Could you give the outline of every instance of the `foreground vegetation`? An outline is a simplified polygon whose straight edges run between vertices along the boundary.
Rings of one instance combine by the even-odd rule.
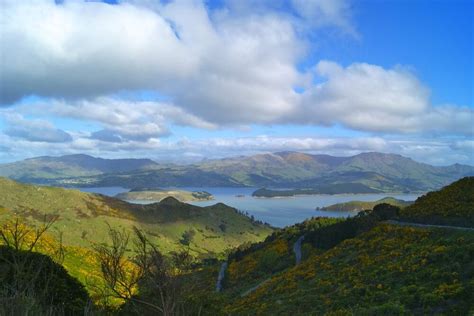
[[[316,316],[331,312],[338,315],[423,314],[433,314],[437,313],[466,315],[472,310],[474,287],[474,233],[431,229],[410,228],[384,224],[380,224],[376,228],[353,239],[348,240],[323,253],[312,255],[301,264],[273,277],[254,292],[243,298],[239,298],[224,307],[227,312],[233,314],[280,314],[307,315],[309,311]]]
[[[473,215],[472,200],[473,178],[465,178],[443,189],[420,198],[411,206],[413,214],[390,204],[380,204],[351,218],[343,219],[315,218],[274,232],[259,243],[242,243],[224,256],[226,263],[191,252],[192,235],[184,234],[179,241],[183,247],[176,251],[163,252],[154,238],[141,228],[107,227],[105,239],[86,250],[86,261],[73,261],[84,255],[78,246],[63,246],[61,241],[50,236],[49,232],[59,218],[54,218],[35,228],[17,221],[11,221],[0,228],[0,237],[5,247],[0,247],[0,261],[3,271],[13,271],[0,275],[0,301],[14,303],[9,307],[28,306],[33,314],[62,315],[71,310],[93,314],[151,315],[280,315],[471,315],[474,311],[474,229],[462,229],[409,226],[397,221],[415,219],[419,222],[431,223],[429,214],[430,204],[435,219],[451,223],[462,215],[469,219]],[[438,205],[441,198],[447,195],[457,197],[451,212],[447,204]],[[85,278],[71,278],[60,265],[64,266],[73,277],[82,269],[91,274]],[[43,292],[34,290],[45,278],[53,280]],[[167,214],[169,221],[193,215],[190,213]],[[224,267],[224,280],[216,291],[217,273]],[[68,298],[63,300],[44,301],[44,295]],[[25,276],[32,280],[29,287],[22,286]],[[40,278],[35,278],[34,271],[45,271]],[[179,201],[167,200],[171,207]],[[48,253],[49,257],[39,255],[34,252]],[[44,260],[49,268],[42,270]]]

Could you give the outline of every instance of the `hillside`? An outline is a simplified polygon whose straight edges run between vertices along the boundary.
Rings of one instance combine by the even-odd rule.
[[[75,315],[82,314],[89,302],[89,296],[84,287],[76,278],[70,276],[63,266],[55,262],[49,257],[45,255],[33,252],[18,250],[8,247],[0,245],[0,297],[2,301],[0,305],[0,315]],[[5,297],[15,297],[6,305]]]
[[[474,167],[470,166],[458,165],[439,167],[417,162],[411,159],[399,155],[378,153],[365,153],[348,157],[335,157],[327,155],[315,155],[293,152],[282,152],[271,154],[263,154],[205,161],[198,164],[178,166],[171,165],[120,172],[112,172],[90,176],[77,177],[53,180],[46,180],[50,183],[63,186],[121,186],[129,188],[150,186],[154,187],[193,186],[201,187],[210,186],[222,186],[226,187],[247,186],[274,188],[315,189],[322,186],[349,187],[363,186],[374,190],[392,193],[397,192],[424,192],[437,189],[465,176],[474,175]]]
[[[149,159],[107,159],[97,158],[81,154],[75,155],[67,155],[59,157],[38,157],[12,163],[4,164],[0,164],[0,176],[2,176],[27,182],[29,181],[41,183],[46,182],[51,179],[98,175],[105,173],[111,173],[128,172],[133,170],[157,167],[157,163]]]
[[[54,229],[62,232],[62,238],[64,243],[69,246],[78,246],[89,247],[92,243],[106,240],[109,225],[116,228],[120,227],[130,231],[135,226],[144,230],[163,252],[167,253],[184,247],[181,241],[184,234],[192,235],[189,245],[191,251],[194,255],[204,257],[213,256],[223,252],[228,248],[235,247],[245,242],[255,242],[263,239],[273,230],[269,227],[253,221],[249,218],[241,214],[235,209],[222,204],[205,207],[199,207],[183,203],[171,198],[167,198],[158,203],[146,205],[136,205],[105,196],[60,188],[21,184],[4,178],[0,178],[0,222],[18,216],[26,219],[32,224],[41,222],[45,215],[59,215],[59,219],[55,224]]]
[[[201,285],[201,289],[188,294],[191,301],[206,300],[208,308],[216,313],[223,310],[225,314],[238,315],[256,314],[261,315],[279,314],[304,315],[381,315],[427,314],[470,315],[474,310],[473,284],[474,276],[474,231],[467,229],[420,227],[411,227],[409,223],[385,222],[390,219],[395,220],[409,208],[416,206],[418,202],[404,209],[386,204],[379,204],[370,212],[360,212],[357,216],[345,219],[314,218],[274,233],[263,242],[233,251],[226,260],[221,292],[215,293],[215,282],[219,267],[215,266],[195,272],[190,278]],[[449,193],[452,197],[449,201],[454,209],[471,210],[472,190],[472,178],[465,178],[438,191],[427,194],[433,202]],[[429,222],[429,215],[423,219]],[[423,203],[427,198],[419,198]],[[449,212],[449,206],[443,212]]]
[[[402,219],[423,223],[438,224],[442,224],[474,227],[474,177],[466,177],[447,186],[438,191],[428,193],[420,197],[410,206],[402,210],[400,215]]]
[[[323,253],[312,255],[300,264],[274,276],[248,295],[231,298],[224,311],[233,315],[262,314],[320,315],[330,313],[341,315],[370,315],[431,314],[436,313],[466,315],[473,309],[473,300],[472,281],[474,274],[472,267],[473,258],[469,251],[474,245],[474,233],[443,230],[418,229],[382,224],[374,229],[356,238],[348,240]]]
[[[207,201],[215,199],[210,193],[203,191],[196,191],[194,192],[182,190],[160,190],[156,189],[152,190],[143,190],[139,189],[137,190],[131,190],[131,191],[118,194],[115,197],[123,200],[134,201],[160,201],[168,197],[172,197],[176,199],[181,202],[202,201]]]
[[[356,194],[379,193],[380,191],[368,187],[362,184],[356,183],[339,183],[341,184],[324,185],[320,185],[316,188],[310,189],[298,189],[274,190],[263,188],[257,190],[252,193],[252,196],[259,197],[269,198],[280,197],[288,197],[302,195],[308,195],[331,194],[342,194],[349,193]]]
[[[402,208],[406,207],[414,203],[412,201],[408,201],[392,198],[394,197],[386,197],[375,201],[351,201],[342,203],[338,203],[331,205],[323,207],[317,208],[317,210],[324,211],[353,211],[372,210],[376,205],[380,204],[385,203]]]

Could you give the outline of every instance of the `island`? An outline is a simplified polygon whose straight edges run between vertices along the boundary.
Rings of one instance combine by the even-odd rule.
[[[399,208],[403,208],[410,205],[414,203],[414,201],[407,201],[390,197],[386,197],[375,201],[352,201],[341,203],[339,203],[323,207],[317,207],[316,210],[323,211],[353,211],[372,210],[376,205],[384,203],[399,207]]]
[[[262,188],[257,190],[252,193],[252,196],[257,197],[271,198],[278,197],[289,197],[301,195],[307,195],[330,194],[348,194],[346,193],[355,194],[380,193],[382,191],[374,189],[362,184],[358,183],[343,183],[339,184],[326,185],[313,188],[289,189],[280,190],[276,189],[270,189]]]
[[[169,190],[157,188],[135,188],[131,190],[132,191],[117,194],[115,197],[123,200],[131,201],[135,200],[152,201],[156,201],[158,202],[168,197],[172,197],[182,202],[205,201],[213,200],[214,199],[213,195],[208,192],[204,191],[196,191],[174,190]]]

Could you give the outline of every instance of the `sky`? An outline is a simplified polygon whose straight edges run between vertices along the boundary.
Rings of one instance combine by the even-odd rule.
[[[474,164],[474,68],[473,1],[377,0],[226,0],[210,1],[188,0],[59,1],[35,0],[0,0],[0,162],[9,162],[36,156],[84,153],[105,158],[144,157],[166,162],[185,163],[222,157],[282,151],[295,151],[346,156],[371,151],[400,154],[433,165]]]

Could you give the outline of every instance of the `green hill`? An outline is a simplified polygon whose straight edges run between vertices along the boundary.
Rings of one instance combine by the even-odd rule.
[[[224,309],[226,313],[234,315],[268,315],[273,314],[290,315],[375,315],[434,314],[467,315],[473,311],[473,284],[474,272],[472,248],[474,247],[474,233],[444,230],[419,229],[382,224],[356,238],[348,240],[325,252],[312,255],[301,264],[274,276],[254,291],[243,297],[239,296],[229,298]]]
[[[146,205],[137,205],[101,195],[60,188],[22,184],[0,177],[0,223],[16,216],[26,219],[29,223],[33,224],[41,222],[45,216],[58,215],[58,219],[53,228],[61,232],[63,241],[66,245],[88,247],[93,243],[106,240],[109,226],[120,229],[130,230],[135,226],[145,231],[164,253],[181,249],[184,245],[180,241],[184,233],[192,235],[189,245],[191,252],[197,256],[206,257],[221,253],[228,249],[246,242],[256,242],[262,240],[274,230],[268,226],[254,221],[236,210],[221,203],[206,207],[200,207],[182,203],[172,198],[167,198],[158,203]]]
[[[392,198],[394,197],[387,197],[374,201],[352,201],[341,203],[339,203],[323,207],[317,208],[317,210],[324,211],[353,211],[372,210],[376,205],[384,203],[399,207],[399,208],[403,208],[407,206],[412,204],[414,202]]]
[[[400,211],[400,215],[403,220],[414,221],[422,223],[439,224],[443,224],[474,227],[474,177],[466,177],[445,187],[438,191],[428,193],[418,198],[415,203]]]
[[[167,197],[172,197],[182,202],[201,201],[207,201],[215,199],[210,193],[203,191],[194,191],[194,192],[182,190],[170,190],[152,189],[148,190],[142,189],[134,189],[130,191],[118,194],[114,197],[124,200],[128,200],[130,201],[137,200],[160,201]]]

